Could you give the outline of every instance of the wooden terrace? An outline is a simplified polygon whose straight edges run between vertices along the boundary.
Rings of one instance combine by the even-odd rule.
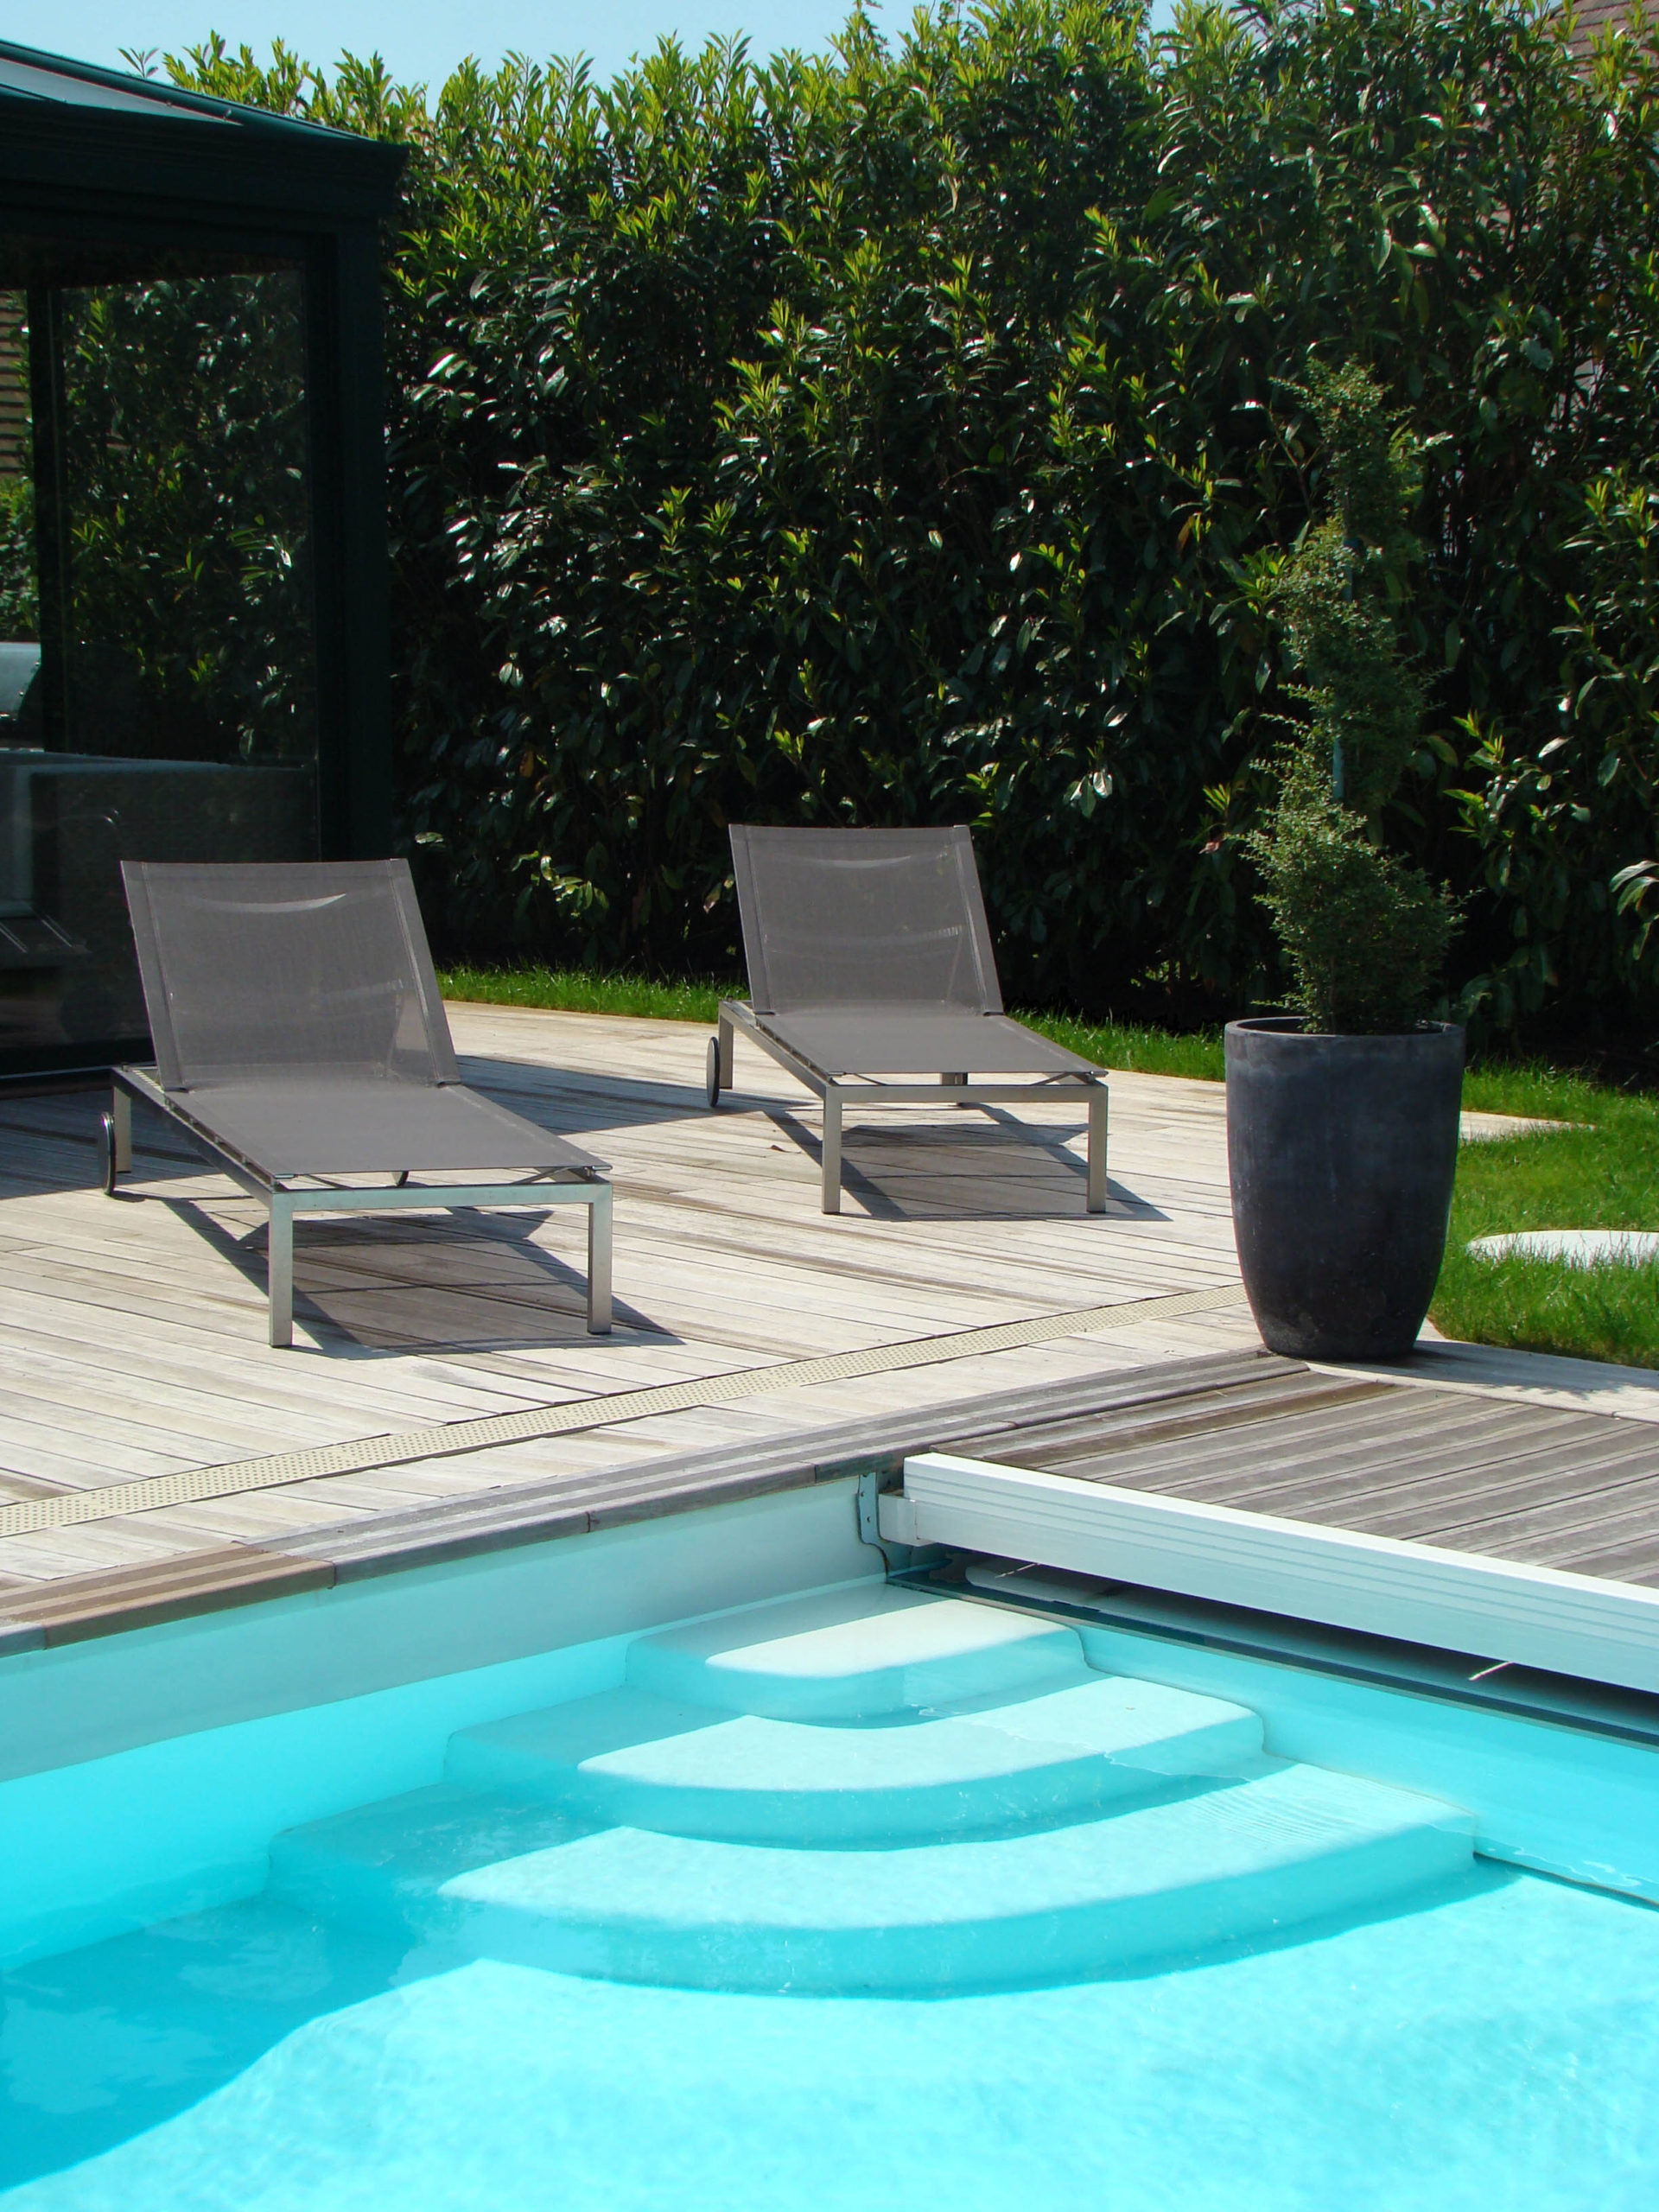
[[[99,1188],[98,1090],[0,1098],[0,1650],[65,1640],[500,1543],[568,1533],[841,1472],[861,1455],[939,1446],[1059,1419],[1107,1425],[1137,1398],[1140,1370],[1185,1365],[1224,1393],[1262,1354],[1238,1280],[1227,1198],[1224,1096],[1218,1086],[1128,1074],[1113,1077],[1109,1211],[1086,1215],[1084,1115],[1074,1106],[889,1112],[849,1126],[842,1213],[819,1212],[816,1103],[740,1042],[735,1092],[711,1115],[702,1096],[703,1030],[681,1024],[460,1006],[450,1010],[466,1080],[609,1160],[615,1188],[617,1327],[609,1339],[585,1333],[580,1227],[557,1211],[326,1219],[301,1228],[293,1351],[265,1344],[262,1212],[139,1113],[134,1177],[112,1200]],[[1208,1444],[1193,1466],[1211,1493],[1363,1529],[1374,1511],[1429,1544],[1511,1510],[1528,1558],[1548,1556],[1550,1513],[1590,1573],[1659,1584],[1659,1376],[1427,1344],[1403,1380],[1437,1386],[1435,1403],[1368,1385],[1273,1387],[1249,1464]],[[1345,1448],[1334,1407],[1365,1419],[1363,1465],[1319,1464]],[[1297,1472],[1275,1473],[1273,1439],[1289,1426]],[[1430,1484],[1414,1503],[1395,1440]],[[1166,1451],[1149,1479],[1179,1488]]]

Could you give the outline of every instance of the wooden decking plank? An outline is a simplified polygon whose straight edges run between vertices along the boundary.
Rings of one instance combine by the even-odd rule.
[[[1615,1524],[1627,1525],[1632,1515],[1659,1516],[1659,1471],[1649,1468],[1614,1484],[1591,1486],[1540,1503],[1522,1504],[1510,1511],[1492,1513],[1446,1528],[1442,1535],[1424,1539],[1459,1548],[1485,1550],[1502,1543],[1505,1556],[1529,1559],[1537,1555],[1537,1547],[1579,1549],[1579,1541]]]
[[[57,1426],[29,1421],[9,1410],[0,1430],[0,1466],[16,1460],[16,1471],[41,1477],[74,1489],[120,1479],[130,1480],[174,1472],[194,1463],[191,1455],[154,1452],[131,1446],[112,1435],[92,1441],[84,1438],[69,1437],[71,1450],[63,1449],[64,1432]]]
[[[190,1423],[188,1433],[198,1445],[206,1422],[213,1436],[238,1449],[270,1448],[274,1421],[280,1421],[285,1443],[294,1445],[334,1439],[339,1423],[315,1412],[251,1404],[246,1396],[189,1386],[181,1378],[166,1383],[130,1373],[118,1376],[89,1362],[45,1361],[7,1342],[7,1399],[15,1393],[20,1403],[52,1408],[69,1405],[107,1419],[136,1408],[172,1414]],[[0,1408],[0,1433],[3,1433],[3,1409]]]
[[[1599,1452],[1585,1443],[1568,1452],[1558,1446],[1489,1461],[1480,1470],[1455,1466],[1429,1480],[1402,1489],[1365,1492],[1345,1506],[1366,1533],[1450,1543],[1491,1521],[1507,1521],[1517,1514],[1575,1498],[1587,1503],[1659,1473],[1659,1448],[1624,1448],[1611,1442]],[[1345,1509],[1340,1492],[1326,1499],[1287,1504],[1287,1517],[1333,1518]]]
[[[1634,1532],[1609,1530],[1605,1537],[1573,1552],[1569,1560],[1554,1563],[1567,1566],[1570,1571],[1612,1580],[1659,1587],[1659,1535],[1654,1533],[1652,1515],[1643,1512]]]
[[[181,1557],[204,1548],[204,1542],[171,1529],[156,1529],[147,1522],[110,1523],[0,1539],[0,1573],[28,1581],[48,1580],[89,1572],[118,1571]]]
[[[9,1434],[22,1434],[25,1427],[60,1440],[72,1451],[83,1452],[90,1446],[98,1458],[107,1457],[110,1424],[117,1421],[125,1446],[187,1465],[194,1465],[200,1445],[200,1429],[167,1421],[189,1409],[175,1403],[170,1407],[156,1395],[124,1394],[111,1388],[63,1387],[56,1392],[9,1375],[0,1413],[0,1451]],[[247,1419],[245,1409],[217,1414],[213,1433],[228,1446],[250,1452],[271,1449],[270,1421]],[[319,1439],[326,1433],[320,1423],[310,1426]]]
[[[125,1365],[161,1376],[206,1373],[238,1390],[313,1406],[366,1407],[378,1415],[426,1402],[441,1419],[446,1407],[474,1413],[504,1410],[540,1402],[539,1390],[507,1388],[505,1378],[493,1388],[486,1375],[470,1375],[457,1363],[453,1379],[424,1357],[400,1360],[396,1366],[372,1354],[323,1357],[275,1353],[258,1338],[242,1344],[205,1346],[188,1325],[160,1332],[143,1326],[113,1332],[100,1323],[83,1322],[79,1307],[54,1308],[49,1301],[9,1296],[0,1285],[0,1335],[48,1350],[61,1343],[79,1358],[96,1358],[101,1347],[114,1371]]]
[[[1421,1338],[1408,1360],[1389,1370],[1390,1376],[1409,1388],[1430,1388],[1534,1407],[1659,1424],[1659,1370],[1612,1365],[1566,1356],[1519,1351],[1504,1347]]]
[[[474,1351],[465,1355],[466,1367],[527,1384],[526,1399],[537,1403],[556,1402],[559,1397],[592,1395],[608,1390],[781,1363],[790,1356],[782,1351],[747,1354],[702,1340],[691,1344],[664,1338],[612,1338],[598,1357],[584,1357],[585,1346],[561,1353],[556,1370],[528,1353],[508,1348]]]
[[[145,1571],[74,1576],[37,1596],[13,1601],[9,1624],[41,1627],[48,1648],[134,1627],[154,1625],[188,1614],[327,1586],[334,1578],[326,1563],[236,1548],[217,1549]]]
[[[290,1532],[326,1525],[358,1523],[371,1516],[379,1507],[318,1497],[295,1500],[285,1491],[272,1491],[183,1506],[157,1508],[142,1517],[145,1526],[154,1522],[190,1541],[262,1545],[278,1544]]]
[[[1431,1405],[1424,1394],[1370,1396],[1355,1405],[1327,1405],[1253,1424],[1220,1428],[1177,1451],[1157,1443],[1103,1454],[1085,1470],[1080,1453],[1062,1471],[1078,1478],[1101,1480],[1125,1488],[1168,1489],[1210,1496],[1214,1503],[1243,1503],[1274,1484],[1294,1478],[1302,1467],[1329,1468],[1333,1446],[1348,1459],[1407,1450],[1419,1436],[1440,1447],[1448,1427],[1487,1418],[1478,1411],[1444,1411]]]
[[[1115,1457],[1152,1445],[1237,1430],[1250,1425],[1383,1395],[1389,1386],[1373,1383],[1345,1383],[1304,1374],[1281,1380],[1269,1379],[1208,1394],[1191,1409],[1173,1413],[1133,1408],[1114,1419],[1109,1430],[1093,1415],[1045,1427],[1039,1440],[1014,1440],[995,1435],[974,1440],[970,1455],[994,1461],[1013,1451],[1011,1464],[1062,1475],[1102,1468],[1101,1479],[1109,1479],[1104,1470]]]
[[[1571,1452],[1590,1463],[1619,1445],[1601,1436],[1576,1440],[1536,1436],[1528,1416],[1505,1410],[1478,1424],[1418,1421],[1382,1440],[1347,1437],[1338,1429],[1312,1439],[1286,1435],[1276,1453],[1246,1468],[1232,1468],[1212,1449],[1196,1465],[1182,1467],[1173,1464],[1142,1470],[1122,1486],[1171,1491],[1206,1502],[1294,1516],[1306,1509],[1368,1503],[1380,1514],[1415,1508],[1443,1491],[1455,1502],[1457,1483],[1476,1484],[1494,1470],[1498,1477],[1527,1453],[1552,1464]],[[1111,1480],[1112,1462],[1103,1459],[1097,1479]]]

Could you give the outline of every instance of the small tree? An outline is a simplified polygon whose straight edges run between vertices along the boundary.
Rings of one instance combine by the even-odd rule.
[[[1421,683],[1401,652],[1383,592],[1386,576],[1403,573],[1418,550],[1406,519],[1420,486],[1417,447],[1408,432],[1391,424],[1370,373],[1357,364],[1338,372],[1313,364],[1306,388],[1326,448],[1331,512],[1284,563],[1276,594],[1279,613],[1303,681],[1292,693],[1309,708],[1308,720],[1278,755],[1279,795],[1271,825],[1247,841],[1265,880],[1262,894],[1293,971],[1289,1005],[1313,1031],[1379,1034],[1410,1031],[1422,1017],[1455,925],[1446,891],[1383,848],[1380,820],[1415,746],[1425,701]]]

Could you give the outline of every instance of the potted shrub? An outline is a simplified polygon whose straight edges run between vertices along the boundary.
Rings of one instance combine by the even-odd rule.
[[[1402,1358],[1420,1330],[1440,1266],[1456,1162],[1465,1038],[1459,1026],[1425,1018],[1454,922],[1446,891],[1384,848],[1381,817],[1420,741],[1423,689],[1397,645],[1391,608],[1415,549],[1407,523],[1418,481],[1418,448],[1389,419],[1366,371],[1314,369],[1306,389],[1324,439],[1331,512],[1283,564],[1276,595],[1306,715],[1275,760],[1280,790],[1271,822],[1248,840],[1293,981],[1285,1014],[1230,1023],[1225,1035],[1231,1201],[1243,1281],[1265,1343],[1284,1355],[1341,1360]]]

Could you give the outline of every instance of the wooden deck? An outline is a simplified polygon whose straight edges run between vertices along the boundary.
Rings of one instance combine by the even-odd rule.
[[[739,1048],[736,1093],[711,1116],[702,1097],[703,1031],[686,1025],[458,1007],[452,1016],[467,1078],[520,1110],[581,1140],[614,1165],[618,1320],[611,1338],[589,1338],[582,1324],[581,1224],[545,1211],[302,1223],[296,1249],[296,1348],[276,1352],[264,1343],[264,1236],[259,1208],[190,1156],[175,1133],[136,1116],[136,1178],[114,1202],[96,1188],[98,1092],[0,1099],[0,1509],[142,1482],[213,1466],[580,1402],[582,1426],[565,1433],[0,1537],[0,1609],[15,1610],[34,1585],[166,1563],[461,1497],[804,1432],[849,1418],[1077,1377],[1256,1341],[1237,1288],[1215,1087],[1124,1077],[1113,1084],[1114,1182],[1109,1214],[1085,1216],[1082,1116],[1049,1105],[1026,1117],[950,1109],[897,1110],[852,1127],[843,1214],[827,1219],[817,1209],[816,1106],[768,1061]],[[902,1344],[920,1348],[931,1363],[615,1421],[600,1400]],[[1121,1306],[1135,1308],[1114,1325],[982,1357],[936,1343],[981,1328]],[[1225,1300],[1211,1312],[1166,1313],[1146,1302],[1199,1292]]]
[[[96,1188],[98,1092],[0,1099],[0,1648],[60,1639],[536,1533],[558,1533],[811,1476],[836,1455],[950,1440],[1044,1409],[1085,1411],[1148,1365],[1260,1354],[1237,1275],[1226,1192],[1224,1100],[1218,1086],[1125,1075],[1112,1079],[1111,1199],[1105,1217],[1085,1215],[1083,1117],[1067,1108],[893,1109],[849,1128],[843,1213],[818,1211],[816,1107],[772,1064],[739,1046],[735,1091],[713,1116],[702,1103],[703,1031],[677,1024],[460,1007],[451,1011],[467,1079],[611,1160],[616,1190],[616,1332],[596,1340],[584,1332],[579,1224],[561,1211],[304,1222],[297,1239],[295,1350],[264,1344],[264,1235],[259,1210],[138,1114],[136,1178],[114,1202]],[[1417,1363],[1472,1398],[1609,1409],[1599,1426],[1659,1421],[1659,1380],[1562,1361],[1509,1367],[1449,1348]]]
[[[1659,1427],[1613,1416],[1519,1404],[1501,1396],[1346,1376],[1263,1358],[1247,1373],[1111,1414],[1090,1414],[976,1436],[952,1446],[966,1456],[1085,1481],[1619,1581],[1659,1587]]]

